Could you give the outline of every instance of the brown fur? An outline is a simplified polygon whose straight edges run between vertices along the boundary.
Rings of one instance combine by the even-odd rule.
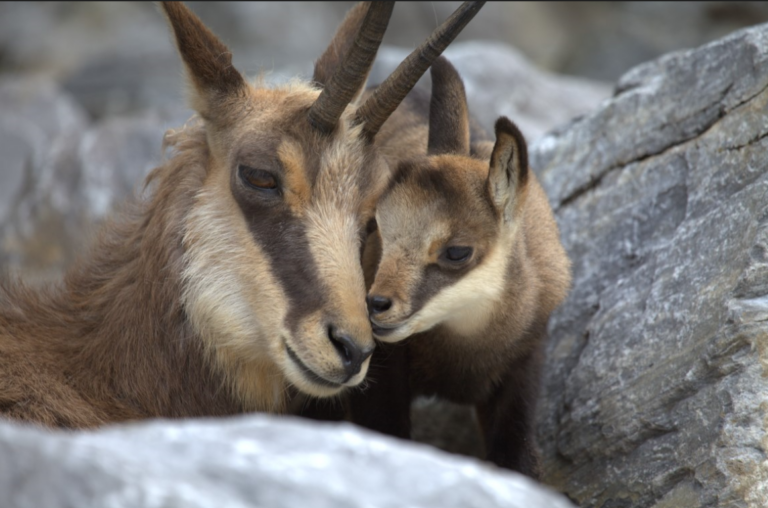
[[[3,282],[0,290],[0,409],[6,417],[52,426],[87,427],[115,421],[161,415],[176,417],[204,414],[215,415],[241,412],[245,406],[230,395],[220,374],[211,369],[205,359],[202,343],[189,323],[180,301],[183,230],[180,226],[204,177],[204,170],[195,160],[206,151],[203,133],[199,131],[180,145],[180,155],[148,177],[158,187],[145,207],[130,207],[121,218],[104,226],[92,253],[69,271],[62,284],[38,292],[18,283]]]
[[[306,114],[321,92],[316,85],[297,82],[275,88],[247,83],[232,65],[229,50],[181,3],[162,4],[187,71],[191,103],[203,120],[166,136],[174,156],[149,176],[150,195],[105,225],[92,251],[67,273],[62,284],[35,291],[18,282],[0,282],[0,413],[5,417],[51,426],[86,427],[136,418],[219,415],[258,410],[281,412],[297,390],[323,398],[362,381],[369,359],[353,375],[343,369],[341,340],[368,356],[374,344],[364,302],[365,288],[360,260],[363,233],[389,176],[388,161],[361,134],[362,126],[353,125],[354,105],[343,113],[331,135],[314,130]],[[360,6],[346,17],[314,75],[329,77],[338,63],[337,48],[345,48],[360,23]],[[280,185],[277,194],[248,186],[243,167],[266,172]]]
[[[404,438],[410,434],[408,408],[415,395],[433,395],[476,406],[484,435],[488,459],[500,465],[537,477],[539,469],[535,440],[534,416],[548,315],[565,299],[570,283],[570,263],[560,242],[558,230],[545,193],[528,166],[525,141],[517,128],[504,117],[496,123],[496,142],[473,144],[474,156],[469,155],[469,116],[451,101],[466,103],[460,77],[445,59],[433,64],[433,93],[429,152],[434,155],[402,163],[377,208],[378,233],[371,241],[365,260],[380,259],[369,295],[389,298],[392,306],[382,312],[370,310],[375,333],[381,341],[390,342],[375,352],[366,389],[351,395],[350,413],[354,422]],[[473,246],[472,258],[457,267],[442,258],[444,246]],[[444,115],[436,107],[451,108]],[[401,325],[393,331],[382,327]]]

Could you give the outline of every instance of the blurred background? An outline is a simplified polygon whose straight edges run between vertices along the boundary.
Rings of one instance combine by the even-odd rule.
[[[81,102],[94,117],[158,104],[179,95],[178,81],[180,66],[163,19],[153,2],[1,2],[0,7],[0,73],[39,73],[54,77]],[[457,40],[479,40],[503,42],[515,47],[534,65],[546,71],[611,82],[633,66],[673,50],[696,47],[740,28],[768,21],[768,2],[488,2]],[[236,66],[250,76],[262,70],[290,74],[308,72],[308,65],[328,42],[335,28],[353,2],[194,2],[189,5],[233,50]],[[461,2],[404,2],[396,5],[384,45],[413,48]]]
[[[138,188],[143,176],[162,160],[161,143],[165,129],[181,126],[192,113],[184,104],[182,66],[158,5],[148,2],[0,2],[0,271],[20,273],[29,281],[56,280],[86,244],[99,222]],[[465,80],[471,112],[489,129],[500,114],[511,117],[531,143],[593,109],[612,95],[613,84],[627,69],[671,51],[697,47],[738,29],[768,21],[768,2],[488,2],[446,52]],[[189,5],[233,51],[235,66],[250,77],[263,72],[269,81],[279,82],[297,75],[311,76],[312,62],[320,55],[352,2],[194,2]],[[458,6],[460,2],[398,2],[368,83],[377,84],[419,43]],[[428,76],[418,86],[427,86]]]

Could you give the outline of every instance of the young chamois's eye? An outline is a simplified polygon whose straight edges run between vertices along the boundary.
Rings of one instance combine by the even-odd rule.
[[[473,247],[457,246],[453,246],[445,249],[441,255],[441,260],[455,265],[463,263],[469,260],[473,253]]]
[[[270,172],[265,170],[252,168],[243,165],[239,165],[238,169],[240,177],[245,184],[250,187],[257,190],[273,193],[279,192],[278,179]]]

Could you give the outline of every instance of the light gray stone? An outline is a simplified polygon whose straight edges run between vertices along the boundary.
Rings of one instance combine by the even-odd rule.
[[[76,161],[77,146],[88,123],[86,114],[72,98],[62,93],[54,83],[45,79],[6,77],[0,81],[0,148],[3,156],[0,160],[0,185],[3,202],[0,208],[0,266],[7,270],[28,269],[43,279],[60,273],[61,267],[71,260],[71,253],[77,244],[72,241],[77,232],[69,227],[76,224],[69,211],[78,194],[79,172]]]
[[[551,339],[540,414],[539,440],[545,455],[546,480],[584,507],[760,507],[768,500],[768,263],[766,253],[768,225],[768,25],[761,25],[694,50],[670,54],[629,71],[618,83],[616,96],[590,115],[536,142],[530,156],[557,212],[563,242],[574,263],[574,282],[571,296],[550,320]]]
[[[536,140],[549,130],[567,123],[574,118],[592,111],[604,100],[611,96],[611,86],[602,82],[553,74],[536,68],[518,51],[506,44],[476,41],[453,43],[443,53],[458,70],[464,82],[470,110],[486,130],[493,133],[493,126],[498,116],[505,115],[514,120],[518,125],[529,142]],[[403,48],[383,47],[379,52],[369,79],[369,84],[377,84],[384,80],[412,50]],[[417,85],[428,92],[432,89],[428,71]]]
[[[480,462],[451,455],[427,447],[380,436],[347,424],[324,424],[285,417],[256,415],[225,419],[157,421],[107,428],[92,432],[50,432],[0,422],[0,506],[11,508],[66,508],[75,507],[146,508],[179,506],[201,508],[240,507],[301,508],[385,507],[484,508],[566,508],[574,506],[564,498],[525,477]]]
[[[0,170],[0,263],[4,270],[21,273],[26,280],[40,282],[57,278],[87,244],[97,225],[121,202],[136,192],[145,175],[162,161],[162,139],[166,129],[182,125],[193,113],[180,105],[160,108],[130,116],[109,118],[92,125],[86,113],[71,96],[49,80],[41,78],[9,78],[0,81],[0,148],[3,154]]]
[[[723,36],[736,29],[768,21],[768,7],[763,2],[730,1],[704,2],[488,2],[456,41],[481,40],[509,44],[518,48],[539,67],[555,72],[613,81],[631,67],[670,51],[694,47]],[[33,71],[59,76],[66,76],[94,60],[121,59],[125,56],[171,54],[173,50],[164,22],[155,5],[148,2],[0,2],[0,69]],[[339,22],[354,2],[191,2],[190,6],[234,51],[235,65],[252,74],[260,67],[270,70],[298,65],[318,57],[317,51],[326,45]],[[384,43],[413,48],[432,29],[460,5],[459,1],[440,2],[401,2],[395,7]]]

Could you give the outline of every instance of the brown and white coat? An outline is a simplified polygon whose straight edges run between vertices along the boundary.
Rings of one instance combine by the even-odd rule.
[[[9,280],[0,281],[0,416],[52,426],[85,427],[136,418],[223,415],[252,410],[283,412],[294,392],[326,397],[362,381],[374,346],[365,304],[365,288],[360,258],[364,232],[391,172],[373,139],[382,124],[430,63],[424,51],[440,53],[483,4],[467,2],[408,58],[418,62],[399,69],[363,104],[357,102],[391,13],[392,2],[361,3],[351,10],[316,65],[312,82],[296,82],[274,88],[247,82],[233,66],[228,48],[182,3],[165,1],[162,5],[187,72],[190,101],[200,120],[165,138],[174,156],[148,177],[151,197],[126,209],[103,228],[93,249],[67,273],[61,285],[36,290]]]

